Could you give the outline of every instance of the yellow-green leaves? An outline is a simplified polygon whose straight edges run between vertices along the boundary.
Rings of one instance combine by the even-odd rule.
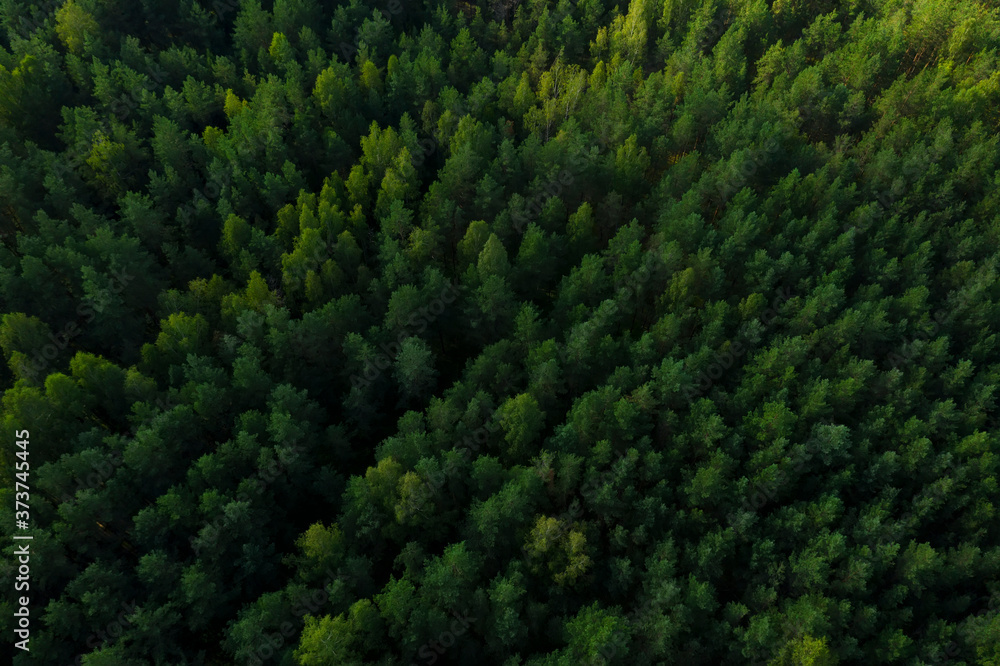
[[[768,662],[768,666],[834,666],[838,663],[838,659],[830,650],[824,637],[818,639],[809,635],[805,635],[786,644],[779,656]]]
[[[591,563],[582,527],[565,519],[541,515],[537,519],[525,543],[525,550],[536,570],[546,569],[558,586],[571,585],[590,569]]]
[[[99,25],[92,15],[87,12],[72,0],[68,0],[56,13],[56,34],[71,53],[78,54],[82,52],[87,38],[96,36],[99,30]]]

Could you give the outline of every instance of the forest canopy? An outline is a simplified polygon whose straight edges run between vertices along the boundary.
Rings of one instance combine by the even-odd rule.
[[[17,627],[15,534],[31,534],[31,651],[13,649],[15,666],[80,664],[84,666],[496,664],[502,666],[943,664],[1000,666],[1000,278],[1000,10],[993,0],[488,0],[349,0],[0,0],[0,362],[4,555],[0,616],[6,641]],[[31,527],[15,529],[15,481],[30,478]],[[30,431],[30,457],[14,445],[19,431]]]

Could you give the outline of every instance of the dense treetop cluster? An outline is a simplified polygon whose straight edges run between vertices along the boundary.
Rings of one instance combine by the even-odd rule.
[[[1000,664],[1000,407],[1000,14],[994,2],[966,0],[544,0],[320,2],[313,0],[0,0],[0,333],[3,440],[1,507],[6,545],[13,526],[14,430],[31,431],[32,646],[13,663],[63,666],[495,664],[505,666],[700,664]],[[0,608],[4,636],[13,635],[13,602],[5,592]]]

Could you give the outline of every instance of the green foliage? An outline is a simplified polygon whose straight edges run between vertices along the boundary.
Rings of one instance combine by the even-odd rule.
[[[707,664],[1000,663],[998,328],[1000,324],[1000,13],[989,3],[670,0],[365,4],[293,0],[0,2],[0,406],[8,444],[0,456],[4,507],[14,507],[17,482],[31,487],[31,652],[15,651],[14,664],[149,664]],[[7,602],[0,625],[14,637],[15,611]],[[15,444],[29,430],[30,455]]]
[[[838,663],[836,657],[830,653],[825,639],[819,639],[806,635],[785,645],[779,656],[768,663],[774,666],[832,666]]]
[[[88,37],[95,38],[98,34],[100,27],[92,14],[88,12],[78,3],[73,0],[68,0],[65,4],[55,12],[56,26],[56,33],[69,52],[76,54],[82,53]]]

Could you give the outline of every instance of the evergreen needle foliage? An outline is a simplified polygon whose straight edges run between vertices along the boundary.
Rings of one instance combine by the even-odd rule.
[[[0,0],[0,331],[3,443],[0,465],[5,561],[12,563],[18,430],[30,430],[31,651],[13,650],[15,666],[495,664],[499,666],[941,664],[998,666],[1000,650],[1000,14],[993,0],[408,0],[319,2],[315,0]],[[0,607],[5,642],[15,635],[14,567],[4,568]]]

